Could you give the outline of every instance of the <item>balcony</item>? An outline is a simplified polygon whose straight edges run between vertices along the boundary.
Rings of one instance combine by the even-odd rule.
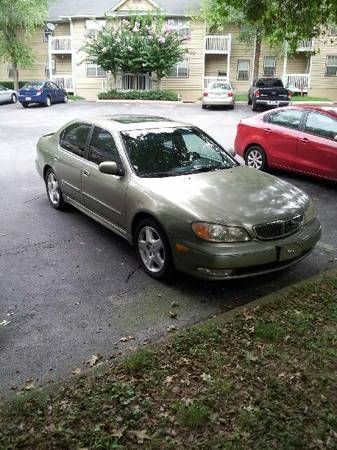
[[[231,35],[208,35],[206,36],[205,45],[205,53],[208,54],[229,54],[231,45]]]
[[[52,76],[52,81],[56,83],[59,87],[64,89],[68,92],[74,92],[74,88],[73,79],[72,75],[67,75],[57,74]]]
[[[298,49],[297,47],[297,52],[310,52],[314,51],[314,40],[309,40],[307,41],[301,41],[299,44]]]
[[[228,83],[228,77],[219,77],[213,76],[215,77],[208,76],[210,77],[204,77],[204,89],[207,89],[210,84],[214,82],[219,82]]]
[[[56,54],[68,54],[72,53],[71,37],[69,36],[59,36],[57,37],[52,37],[51,40],[51,53]]]
[[[309,86],[310,82],[310,75],[308,74],[285,74],[283,77],[283,82],[285,87],[294,93],[308,93]]]

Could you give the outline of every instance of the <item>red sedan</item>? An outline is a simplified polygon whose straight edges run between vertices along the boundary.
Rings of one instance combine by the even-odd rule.
[[[259,170],[264,170],[268,168],[278,168],[337,181],[337,108],[331,107],[299,106],[289,106],[291,107],[280,108],[244,119],[239,123],[235,142],[235,151],[244,158],[247,165]]]

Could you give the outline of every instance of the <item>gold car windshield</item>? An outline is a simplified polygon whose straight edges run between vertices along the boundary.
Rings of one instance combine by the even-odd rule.
[[[138,130],[125,131],[121,133],[129,160],[137,175],[141,177],[163,177],[176,176],[231,168],[237,165],[234,159],[228,154],[214,141],[199,129],[187,127],[169,128]]]

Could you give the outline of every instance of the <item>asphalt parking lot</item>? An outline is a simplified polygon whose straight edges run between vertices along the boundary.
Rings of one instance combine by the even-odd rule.
[[[77,368],[83,368],[91,355],[99,353],[106,359],[113,358],[125,349],[157,338],[165,334],[170,326],[183,327],[250,301],[260,296],[337,265],[336,185],[307,178],[280,173],[276,174],[306,191],[314,199],[323,228],[322,240],[310,257],[295,267],[272,275],[237,281],[217,282],[198,281],[179,273],[170,285],[154,281],[140,270],[132,249],[120,238],[74,209],[62,213],[54,210],[49,205],[42,182],[35,170],[35,144],[40,135],[55,130],[69,120],[87,115],[125,113],[155,114],[190,122],[202,128],[223,144],[233,144],[238,121],[252,112],[246,105],[237,105],[235,110],[201,110],[200,105],[157,105],[76,102],[67,104],[54,105],[50,108],[36,107],[24,109],[17,105],[0,105],[0,322],[0,395],[7,395],[13,386],[22,387],[28,379],[33,379],[35,384],[67,374]],[[170,317],[173,301],[177,302],[177,320]]]

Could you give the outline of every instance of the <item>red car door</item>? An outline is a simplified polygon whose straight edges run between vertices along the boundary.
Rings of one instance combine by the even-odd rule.
[[[288,109],[276,110],[270,113],[266,122],[264,122],[262,132],[264,136],[265,148],[269,166],[276,167],[294,169],[296,168],[297,160],[297,146],[299,134],[299,131],[304,114],[302,109]]]
[[[306,118],[303,132],[300,132],[298,143],[298,170],[314,175],[331,179],[337,180],[337,119],[323,111],[310,111]]]

